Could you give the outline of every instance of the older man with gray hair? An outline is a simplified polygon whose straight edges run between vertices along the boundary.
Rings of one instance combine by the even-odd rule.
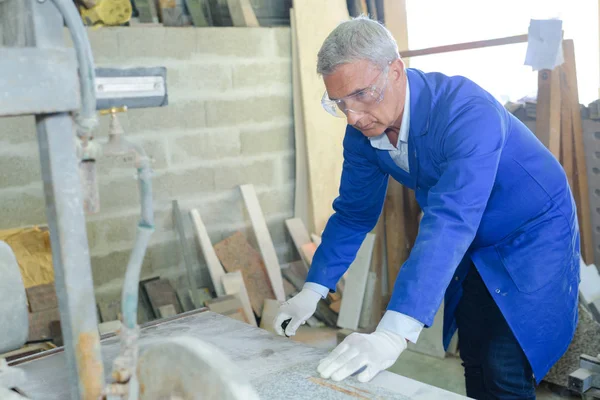
[[[373,334],[351,333],[317,368],[322,377],[340,381],[357,372],[359,381],[367,381],[394,363],[407,346],[407,341],[416,342],[422,329],[430,326],[441,303],[445,301],[443,339],[445,347],[458,328],[460,353],[464,365],[467,396],[479,399],[535,399],[535,386],[568,348],[577,323],[580,245],[575,205],[563,168],[528,128],[503,108],[494,97],[468,79],[406,68],[399,56],[397,45],[389,31],[377,22],[363,17],[341,23],[326,39],[318,55],[317,71],[322,75],[327,90],[321,99],[324,109],[334,117],[346,118],[348,123],[343,144],[344,160],[340,191],[302,291],[281,306],[274,325],[279,334],[290,336],[314,313],[318,301],[336,288],[336,283],[351,264],[366,234],[375,227],[383,206],[389,175],[414,191],[424,213],[414,247],[399,272],[388,308]]]

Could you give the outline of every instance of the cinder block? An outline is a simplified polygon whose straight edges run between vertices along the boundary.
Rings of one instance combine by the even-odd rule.
[[[113,62],[119,55],[119,31],[123,30],[123,28],[119,28],[103,27],[102,29],[88,28],[87,32],[95,62],[98,63]],[[72,41],[70,35],[66,29],[66,43],[72,48]]]
[[[292,100],[291,96],[269,96],[235,100],[217,100],[206,103],[207,125],[212,127],[238,125],[247,124],[253,122],[263,122],[271,120],[274,118],[291,117],[292,113]]]
[[[174,102],[164,107],[144,109],[132,109],[128,111],[129,117],[129,132],[134,133],[153,131],[167,132],[174,129],[194,129],[206,126],[205,117],[204,103],[200,101],[179,102]]]
[[[201,56],[208,54],[226,56],[248,57],[252,58],[273,56],[274,52],[274,37],[270,28],[248,28],[218,27],[214,28],[190,29],[191,32],[196,32],[197,38],[197,52]]]
[[[160,58],[189,59],[192,57],[196,48],[196,29],[186,28],[142,27],[129,27],[127,28],[119,28],[117,33],[118,37],[118,52],[120,59],[129,60],[136,58]]]
[[[227,198],[206,202],[196,207],[200,213],[203,221],[207,227],[223,224],[239,224],[244,222],[244,206],[240,193],[232,189],[228,194]],[[212,242],[213,244],[218,242],[223,239],[220,236],[213,233]]]
[[[97,173],[106,176],[116,173],[125,173],[129,172],[133,177],[136,173],[135,158],[134,154],[114,156],[103,156],[96,161],[97,169]],[[141,146],[144,150],[151,161],[151,168],[155,170],[167,168],[167,157],[165,149],[165,144],[166,138],[160,139],[143,139],[138,136],[126,137],[130,141]],[[101,143],[106,143],[106,139],[100,139]]]
[[[231,89],[232,85],[232,73],[231,68],[227,63],[203,64],[193,64],[183,63],[172,68],[169,68],[167,72],[167,83],[170,92],[180,91],[191,92],[200,92],[210,90],[222,91]]]
[[[99,179],[99,190],[100,212],[105,212],[119,210],[125,208],[138,206],[140,202],[139,192],[137,180],[133,172],[130,178],[123,177],[112,180],[107,176],[101,176]]]
[[[219,132],[200,132],[184,136],[169,139],[173,163],[179,164],[191,161],[218,159],[239,156],[241,152],[240,136],[239,131],[232,129],[224,129]]]
[[[39,193],[35,194],[27,192],[23,192],[19,193],[12,191],[0,194],[0,205],[0,229],[5,229],[30,225],[43,224],[47,222],[45,211],[45,206],[42,188],[40,183]]]
[[[270,185],[273,183],[274,175],[274,163],[270,160],[265,160],[263,161],[255,161],[248,165],[241,163],[239,165],[222,167],[215,170],[215,185],[216,189],[232,189],[243,184],[253,184],[257,186],[266,185]]]
[[[32,146],[37,146],[37,141],[35,120],[32,115],[26,116],[4,117],[0,118],[0,141],[3,141],[11,143],[17,143],[32,142]]]
[[[294,189],[291,185],[289,189],[277,190],[272,190],[258,194],[259,202],[265,216],[273,214],[280,214],[282,213],[293,214],[294,208]]]
[[[276,48],[276,55],[280,57],[292,58],[291,27],[277,27],[272,29],[273,33],[275,37]]]
[[[237,65],[233,68],[233,88],[252,87],[262,87],[276,83],[288,84],[291,88],[292,82],[292,67],[290,61],[266,62],[252,63]]]
[[[40,162],[37,153],[32,151],[20,152],[11,155],[4,154],[0,155],[0,171],[2,171],[2,182],[1,184],[3,188],[23,186],[37,181],[37,182],[41,181],[40,168]]]
[[[294,129],[292,125],[283,127],[257,131],[251,130],[242,130],[240,134],[241,146],[241,150],[242,154],[256,154],[290,150],[294,150],[295,148]]]
[[[92,256],[91,261],[94,286],[98,288],[116,279],[124,279],[126,269],[130,254],[130,250],[124,250],[122,251],[116,251],[104,256],[98,257]]]
[[[192,169],[180,170],[171,170],[155,178],[153,187],[155,195],[155,199],[171,199],[183,196],[197,193],[199,194],[208,192],[213,190],[215,186],[215,172],[212,168],[202,167],[197,167]]]

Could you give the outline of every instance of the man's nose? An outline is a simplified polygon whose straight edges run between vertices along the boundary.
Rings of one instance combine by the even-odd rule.
[[[347,121],[349,125],[354,125],[360,120],[361,114],[350,110],[349,109],[346,113]]]

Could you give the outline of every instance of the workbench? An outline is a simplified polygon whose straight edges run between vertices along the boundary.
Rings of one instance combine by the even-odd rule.
[[[316,370],[319,361],[327,355],[327,350],[314,348],[270,333],[233,319],[204,310],[198,310],[153,323],[141,329],[140,342],[140,353],[146,347],[162,339],[175,336],[192,336],[215,346],[245,373],[261,399],[390,399],[441,400],[464,399],[465,397],[452,393],[385,371],[368,383],[360,383],[354,376],[342,382],[321,379]],[[26,372],[27,382],[21,389],[33,399],[60,400],[69,398],[70,391],[65,354],[59,349],[44,355],[31,357],[13,364]],[[119,352],[119,338],[114,335],[101,340],[104,369],[108,382],[113,360]]]

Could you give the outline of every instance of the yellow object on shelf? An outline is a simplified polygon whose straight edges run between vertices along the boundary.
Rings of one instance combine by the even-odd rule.
[[[131,19],[132,13],[132,8],[130,0],[97,0],[95,6],[88,8],[80,5],[79,10],[84,24],[88,26],[116,26],[123,25]]]
[[[36,227],[19,228],[6,230],[0,230],[0,239],[8,244],[13,251],[19,265],[25,288],[54,282],[54,275],[49,230]]]

